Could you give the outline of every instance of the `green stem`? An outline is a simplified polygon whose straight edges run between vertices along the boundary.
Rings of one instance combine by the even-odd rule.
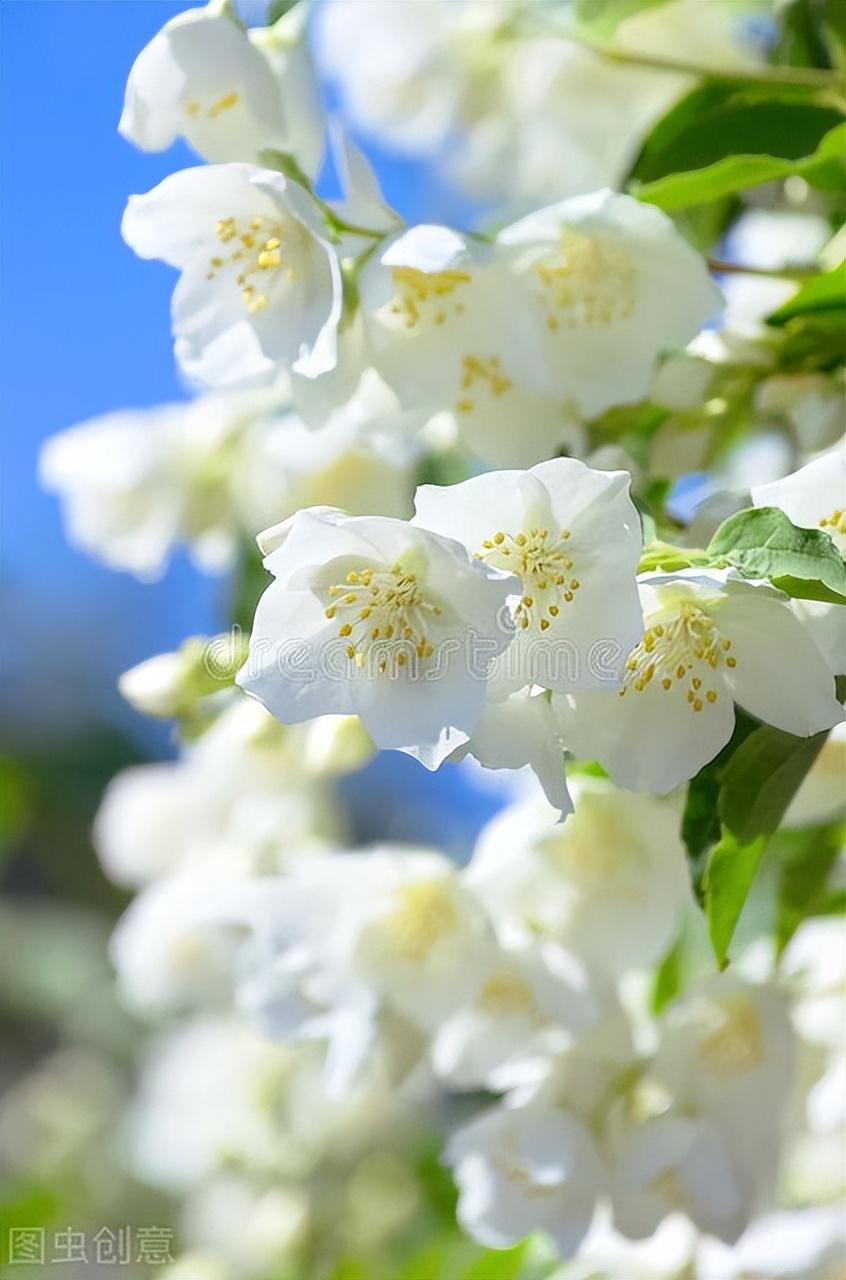
[[[799,280],[809,278],[818,273],[814,267],[800,267],[768,268],[756,267],[709,257],[707,263],[710,271],[720,274],[734,274],[747,275],[765,278]]]
[[[838,72],[815,68],[781,66],[768,64],[743,68],[720,68],[703,65],[690,60],[611,47],[594,39],[586,32],[562,27],[553,23],[536,21],[530,24],[538,33],[560,38],[580,46],[609,61],[692,76],[740,83],[747,82],[775,85],[789,85],[834,91],[841,98],[844,92],[844,81]]]

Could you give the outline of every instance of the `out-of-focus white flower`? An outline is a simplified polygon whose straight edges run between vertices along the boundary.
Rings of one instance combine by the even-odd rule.
[[[129,76],[119,132],[145,150],[158,151],[170,146],[181,135],[203,158],[211,162],[254,161],[262,148],[275,148],[294,154],[307,174],[315,177],[323,150],[323,127],[317,91],[305,41],[305,5],[296,5],[272,27],[248,31],[216,0],[202,8],[190,9],[169,20],[137,57]]]
[[[756,507],[774,506],[780,508],[794,524],[804,528],[820,529],[831,537],[842,556],[846,557],[846,440],[841,440],[835,447],[823,453],[794,473],[770,484],[754,486],[751,491],[753,503]]]
[[[416,431],[425,418],[419,411],[402,411],[394,395],[372,370],[368,370],[345,404],[333,411],[321,426],[310,426],[296,413],[283,414],[264,425],[260,435],[244,450],[232,482],[245,516],[264,517],[264,525],[286,519],[304,507],[327,506],[340,507],[351,515],[368,514],[407,517],[412,505],[412,470],[420,450]]]
[[[386,865],[381,883],[373,883],[369,913],[354,947],[351,964],[371,988],[418,1025],[434,1029],[472,987],[484,967],[492,945],[492,935],[486,913],[447,858],[432,854],[395,858],[393,867]]]
[[[374,1041],[381,1007],[407,1017],[406,1052],[415,1042],[410,1027],[431,1028],[477,987],[494,942],[486,915],[445,856],[424,850],[380,848],[361,854],[346,853],[306,859],[284,879],[267,884],[260,895],[254,894],[243,918],[254,934],[242,958],[239,1004],[258,1019],[269,1035],[285,1040],[319,1039],[327,1042],[326,1080],[331,1092],[345,1093],[357,1079]]]
[[[509,0],[471,5],[457,5],[445,0],[407,0],[398,6],[390,0],[368,0],[353,7],[341,0],[334,0],[319,9],[317,28],[319,64],[342,86],[346,105],[355,123],[366,131],[412,153],[425,153],[442,144],[459,118],[462,90],[458,60],[451,57],[453,44],[464,40],[466,52],[488,26],[495,27],[511,6]]]
[[[630,479],[628,472],[597,472],[577,460],[561,458],[542,463],[527,472],[501,471],[485,474],[450,487],[424,485],[417,490],[415,523],[462,542],[480,563],[517,575],[521,592],[513,601],[516,638],[496,666],[494,686],[506,693],[532,683],[559,690],[618,686],[626,654],[643,633],[635,574],[642,547],[641,525],[629,495]]]
[[[342,309],[341,267],[314,202],[303,187],[279,173],[238,162],[187,169],[171,175],[147,194],[130,197],[122,224],[123,238],[140,257],[162,259],[182,273],[173,295],[172,316],[176,358],[187,375],[198,383],[221,387],[270,381],[280,373],[294,371],[313,377],[335,367],[336,335]]]
[[[649,56],[713,67],[755,67],[762,54],[745,36],[743,19],[754,7],[683,0],[660,6],[660,14],[640,13],[619,24],[612,45],[622,60],[605,58],[568,37],[567,10],[541,8],[515,0],[405,0],[400,6],[388,0],[369,0],[352,8],[345,0],[331,0],[318,10],[318,61],[339,86],[346,109],[359,129],[411,155],[443,150],[450,177],[480,198],[520,207],[622,183],[650,126],[694,83],[694,76],[655,66],[626,64],[626,55],[649,60]],[[548,12],[553,29],[547,36],[542,29]]]
[[[841,436],[843,424],[843,393],[834,380],[822,374],[814,373],[778,374],[761,382],[755,392],[755,407],[762,416],[785,419],[792,428],[798,445],[804,452],[812,453],[830,446]]]
[[[646,1121],[626,1134],[615,1153],[612,1175],[615,1226],[625,1235],[637,1239],[650,1236],[667,1217],[675,1213],[685,1213],[703,1231],[731,1240],[736,1239],[747,1222],[753,1204],[741,1187],[735,1167],[734,1154],[725,1137],[704,1118],[698,1119],[669,1112]]]
[[[118,774],[106,790],[95,824],[95,842],[105,870],[118,883],[137,886],[155,877],[188,870],[248,875],[276,873],[296,858],[323,846],[337,832],[337,820],[327,791],[309,777],[310,736],[328,730],[319,720],[301,730],[284,730],[258,704],[240,697],[177,762],[137,765]],[[364,761],[367,752],[351,752],[353,768]],[[333,747],[322,748],[332,758]]]
[[[179,1222],[180,1241],[191,1248],[193,1257],[201,1250],[213,1256],[223,1269],[223,1277],[242,1276],[251,1280],[274,1269],[295,1266],[301,1261],[303,1247],[307,1242],[313,1216],[310,1190],[307,1185],[291,1183],[266,1187],[263,1180],[253,1173],[257,1163],[245,1152],[244,1163],[254,1176],[225,1171],[211,1180],[196,1181],[184,1189]],[[222,1164],[241,1162],[226,1156]],[[184,1280],[194,1280],[189,1274]]]
[[[459,543],[397,520],[379,517],[349,517],[319,509],[299,512],[282,542],[264,561],[276,579],[258,602],[248,661],[237,681],[286,724],[323,714],[356,713],[378,747],[406,750],[432,769],[473,733],[483,708],[487,667],[513,636],[501,614],[515,583],[510,576],[472,559]]]
[[[728,973],[704,981],[672,1003],[663,1016],[658,1049],[653,1067],[654,1078],[670,1091],[677,1107],[704,1114],[709,1129],[720,1134],[732,1149],[739,1189],[738,1200],[750,1206],[759,1200],[774,1178],[784,1130],[785,1111],[793,1076],[795,1041],[784,994],[773,986],[748,984]],[[741,1214],[728,1238],[736,1238],[745,1223]]]
[[[844,1251],[844,1230],[842,1206],[826,1205],[770,1212],[754,1220],[738,1241],[729,1247],[709,1239],[703,1240],[696,1255],[699,1273],[711,1280],[745,1280],[749,1276],[765,1276],[769,1280],[835,1280],[842,1266]]]
[[[685,242],[665,213],[631,198],[604,190],[538,210],[499,233],[497,244],[511,250],[511,272],[531,298],[530,331],[522,337],[533,353],[538,391],[572,398],[581,413],[591,417],[615,405],[646,397],[658,358],[663,349],[683,347],[722,306],[722,297],[708,275],[704,259]]]
[[[679,836],[680,813],[677,804],[620,792],[604,780],[579,776],[571,781],[575,811],[561,824],[556,813],[540,805],[516,805],[494,818],[482,833],[467,872],[467,881],[486,906],[504,943],[523,946],[538,934],[556,940],[601,973],[617,974],[657,962],[672,942],[691,896],[683,848]],[[649,929],[643,929],[644,911],[649,915]]]
[[[277,1100],[296,1066],[294,1051],[263,1039],[235,1019],[221,1016],[186,1023],[159,1043],[144,1068],[132,1119],[132,1152],[134,1168],[143,1179],[172,1192],[187,1192],[234,1161],[247,1162],[252,1169],[273,1168],[280,1163],[283,1136],[277,1128]]]
[[[543,942],[526,949],[494,952],[471,999],[443,1020],[432,1039],[432,1060],[439,1077],[456,1089],[486,1088],[498,1091],[527,1084],[538,1074],[544,1074],[549,1055],[567,1047],[597,1012],[587,989],[585,973],[573,958],[553,944]]]
[[[62,497],[68,539],[113,567],[131,571],[141,578],[156,578],[163,570],[175,543],[186,540],[198,565],[211,573],[230,567],[234,556],[240,523],[231,495],[228,471],[229,451],[251,422],[274,411],[279,402],[278,394],[250,392],[211,396],[186,404],[108,414],[56,434],[43,445],[39,461],[40,483]]]
[[[526,687],[503,699],[487,699],[476,728],[469,742],[452,754],[452,760],[458,761],[471,754],[486,770],[513,770],[529,766],[540,784],[549,803],[563,814],[572,812],[572,804],[567,787],[563,747],[547,693]]]
[[[232,966],[238,943],[237,932],[229,927],[214,893],[225,896],[226,886],[195,875],[179,875],[150,886],[134,900],[117,925],[111,941],[110,955],[116,970],[120,995],[132,1009],[144,1014],[183,1011],[187,1009],[223,1007],[232,993]]]
[[[643,639],[629,655],[624,686],[619,692],[566,694],[554,699],[564,743],[579,756],[600,761],[619,786],[665,794],[696,774],[726,744],[734,728],[734,702],[764,722],[799,736],[808,736],[838,723],[844,716],[835,698],[833,677],[816,644],[791,609],[786,597],[766,584],[736,579],[730,571],[690,571],[669,575],[648,575],[640,581],[646,628]],[[800,683],[790,676],[798,670],[804,674]]]
[[[577,1118],[563,1110],[541,1107],[524,1107],[489,1111],[454,1134],[447,1148],[446,1158],[452,1167],[459,1190],[457,1217],[464,1230],[488,1247],[503,1248],[515,1243],[535,1230],[549,1233],[563,1257],[571,1256],[589,1229],[603,1180],[601,1160],[587,1128]]]

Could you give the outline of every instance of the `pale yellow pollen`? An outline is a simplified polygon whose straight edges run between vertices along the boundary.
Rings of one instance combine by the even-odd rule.
[[[442,615],[442,607],[426,597],[416,574],[398,563],[388,567],[364,567],[347,573],[343,584],[334,583],[325,588],[329,601],[323,612],[329,621],[339,618],[338,636],[353,641],[344,648],[348,658],[362,669],[371,650],[374,655],[374,671],[381,674],[405,667],[412,656],[421,661],[430,658],[435,652],[427,631],[431,622]]]
[[[400,319],[406,328],[413,329],[429,317],[435,324],[444,325],[449,311],[460,315],[464,310],[464,304],[459,300],[453,300],[447,305],[445,299],[451,299],[461,286],[471,282],[471,274],[460,270],[449,270],[430,272],[407,266],[392,268],[392,277],[397,293],[389,308],[390,314]]]
[[[495,973],[488,979],[479,992],[474,1003],[477,1009],[497,1017],[521,1016],[528,1017],[535,1021],[541,1021],[541,1013],[531,987],[519,974],[507,969],[503,969]]]
[[[733,642],[721,638],[713,620],[694,604],[683,603],[674,619],[648,626],[641,641],[627,659],[624,683],[618,694],[622,697],[631,690],[639,694],[648,688],[657,674],[663,692],[669,692],[675,685],[687,681],[686,702],[695,714],[718,701],[717,689],[708,686],[713,673],[722,665],[733,669],[737,664],[735,658],[729,654]]]
[[[449,882],[430,880],[403,886],[398,891],[399,906],[384,920],[384,926],[393,950],[400,959],[411,964],[422,964],[437,945],[457,927],[459,918],[449,890]]]
[[[238,246],[226,258],[220,255],[211,256],[207,278],[212,281],[219,272],[236,263],[246,263],[235,277],[235,282],[240,291],[243,302],[250,314],[257,314],[269,304],[269,292],[265,289],[258,289],[251,277],[270,273],[270,284],[274,281],[272,274],[283,267],[289,280],[293,278],[293,269],[284,263],[282,252],[282,227],[261,216],[254,216],[249,220],[248,229],[244,230],[236,217],[230,215],[216,220],[216,235],[221,244],[228,245],[235,240]]]
[[[463,392],[483,390],[495,398],[505,395],[514,386],[511,380],[503,371],[501,361],[496,355],[485,358],[474,355],[467,355],[462,358],[460,384]],[[472,412],[476,407],[476,400],[471,396],[465,395],[455,403],[454,407],[457,412],[466,413]]]
[[[559,616],[561,603],[571,603],[581,586],[579,579],[568,579],[567,574],[574,566],[564,547],[571,535],[569,530],[552,533],[546,529],[532,528],[513,535],[501,530],[484,540],[476,556],[493,567],[505,569],[520,576],[526,589],[515,610],[515,619],[518,626],[525,631],[535,619],[541,631],[549,630],[550,619]]]
[[[587,235],[567,228],[562,235],[557,251],[536,262],[533,269],[540,286],[540,298],[546,310],[546,324],[549,331],[555,333],[561,328],[605,327],[630,318],[634,312],[637,299],[637,271],[628,252],[606,235]]]
[[[220,115],[236,106],[239,101],[239,96],[237,92],[232,91],[217,99],[207,110],[206,114],[211,119],[215,119]]]
[[[750,1072],[760,1065],[764,1057],[764,1045],[760,1021],[752,1004],[743,996],[724,1002],[720,1010],[721,1017],[720,1024],[699,1042],[698,1051],[700,1059],[714,1074],[724,1078]]]
[[[830,534],[846,535],[846,509],[837,509],[829,515],[819,520],[819,527]]]

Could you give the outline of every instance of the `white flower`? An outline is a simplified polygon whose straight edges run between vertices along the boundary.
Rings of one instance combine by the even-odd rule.
[[[230,1017],[193,1020],[159,1042],[144,1065],[132,1115],[131,1142],[134,1169],[144,1180],[174,1193],[187,1193],[234,1159],[248,1162],[252,1168],[273,1168],[280,1145],[277,1118],[267,1100],[287,1083],[295,1065],[293,1051],[259,1038],[247,1027]]]
[[[417,490],[415,523],[461,541],[484,564],[516,574],[522,583],[521,594],[514,600],[515,638],[496,670],[496,687],[509,692],[532,682],[556,690],[618,686],[626,654],[643,633],[635,574],[642,544],[639,519],[629,496],[630,476],[625,472],[599,472],[574,459],[559,458],[540,464],[527,472],[503,471],[488,473],[450,487],[424,486]]]
[[[237,680],[286,724],[326,713],[356,713],[378,747],[406,750],[433,768],[473,733],[483,708],[487,665],[509,643],[512,633],[502,615],[514,579],[472,559],[458,543],[388,517],[352,517],[315,510],[296,515],[282,543],[267,557],[266,565],[276,579],[259,601],[251,640],[250,657]]]
[[[385,858],[382,876],[371,885],[371,900],[367,919],[355,944],[351,959],[352,968],[370,987],[419,1026],[434,1029],[474,987],[484,969],[494,941],[487,916],[475,896],[466,887],[453,864],[441,855],[397,855],[392,866]]]
[[[395,397],[371,371],[348,401],[329,415],[324,424],[314,429],[292,412],[263,423],[244,448],[232,480],[244,518],[281,522],[305,507],[337,506],[352,514],[372,514],[408,517],[412,508],[413,466],[420,448],[414,435],[422,414],[400,410]]]
[[[276,394],[251,392],[212,396],[190,403],[108,414],[56,434],[43,445],[39,461],[39,478],[44,487],[61,495],[67,534],[72,542],[113,567],[131,571],[143,579],[160,576],[177,541],[186,541],[197,564],[207,572],[219,572],[231,566],[237,543],[239,520],[230,494],[226,462],[232,443],[252,420],[272,410],[278,401]]]
[[[110,955],[117,974],[119,992],[126,1003],[136,1012],[161,1014],[190,1008],[223,1006],[232,995],[232,966],[238,943],[221,904],[230,885],[193,874],[176,875],[150,886],[134,900],[119,922],[111,939]]]
[[[500,232],[498,244],[511,250],[511,270],[531,299],[531,333],[524,336],[535,354],[539,392],[571,397],[585,416],[597,415],[613,405],[641,399],[647,395],[659,354],[667,347],[682,348],[721,307],[721,295],[709,277],[703,259],[682,238],[667,215],[632,198],[604,190],[541,209]]]
[[[741,580],[724,571],[684,571],[675,575],[649,575],[640,581],[646,632],[628,659],[624,687],[617,693],[577,693],[554,699],[564,742],[576,755],[601,762],[617,785],[664,794],[695,775],[728,741],[734,728],[734,702],[761,720],[794,735],[807,736],[831,727],[844,717],[827,663],[783,595],[766,584]]]
[[[322,846],[337,827],[332,803],[324,788],[307,777],[310,736],[320,730],[320,720],[302,730],[285,731],[256,703],[240,697],[178,761],[134,766],[116,775],[107,788],[95,823],[95,844],[107,874],[121,885],[139,885],[159,876],[187,870],[252,875],[278,871],[300,856]]]
[[[538,1107],[491,1110],[457,1132],[448,1145],[446,1159],[452,1165],[459,1190],[458,1221],[467,1232],[486,1246],[500,1249],[516,1243],[535,1230],[549,1233],[563,1257],[571,1256],[590,1227],[603,1177],[601,1162],[593,1140],[582,1123],[564,1110]]]
[[[703,1239],[697,1255],[698,1272],[710,1280],[745,1280],[750,1276],[761,1276],[771,1280],[835,1280],[842,1265],[845,1244],[842,1205],[830,1204],[776,1211],[765,1214],[753,1221],[738,1241],[730,1249],[714,1240]]]
[[[776,507],[782,510],[795,526],[821,530],[830,536],[841,555],[846,559],[846,440],[841,440],[836,446],[820,455],[793,474],[769,484],[754,486],[751,491],[753,504],[757,507]]]
[[[701,1230],[735,1241],[747,1223],[754,1201],[744,1190],[738,1177],[733,1153],[724,1136],[704,1119],[696,1119],[670,1111],[647,1121],[626,1133],[615,1152],[612,1174],[615,1227],[627,1236],[639,1239],[650,1236],[670,1214],[685,1213]]]
[[[293,370],[313,377],[334,367],[336,359],[336,332],[343,306],[340,266],[312,200],[302,187],[277,173],[247,164],[232,163],[187,169],[171,175],[146,195],[131,196],[121,225],[125,241],[143,258],[161,258],[182,273],[173,296],[172,319],[177,360],[189,378],[208,385],[221,386],[269,381],[280,372]]]
[[[319,64],[341,84],[347,110],[357,125],[394,146],[413,153],[424,153],[443,143],[457,118],[462,88],[451,53],[450,40],[458,20],[459,27],[469,6],[442,0],[405,0],[401,5],[388,0],[359,0],[353,9],[345,0],[334,0],[320,7],[317,26]],[[477,4],[476,11],[489,9],[498,17],[504,5]]]
[[[306,859],[284,879],[266,883],[248,906],[246,922],[252,925],[255,938],[242,958],[239,1004],[259,1019],[269,1035],[283,1039],[321,1038],[328,1043],[327,1077],[333,1090],[345,1091],[359,1071],[375,1036],[377,1012],[383,1007],[401,1014],[419,1028],[433,1028],[477,987],[494,945],[485,912],[463,884],[454,865],[441,854],[415,849],[394,850],[386,846],[362,854],[346,853]]]
[[[470,741],[453,753],[452,760],[459,761],[471,754],[486,770],[511,770],[529,766],[540,783],[549,803],[564,814],[572,812],[572,804],[567,787],[564,754],[555,718],[547,694],[526,687],[501,700],[488,699]]]
[[[404,230],[383,242],[362,268],[359,278],[359,292],[366,344],[371,362],[404,403],[437,411],[453,409],[460,415],[486,411],[500,402],[503,414],[511,410],[511,354],[520,337],[519,319],[513,307],[503,308],[509,289],[504,252],[443,226],[423,224]]]
[[[170,146],[181,135],[204,159],[212,162],[253,161],[263,147],[292,152],[309,175],[315,175],[322,155],[323,131],[317,93],[305,43],[304,6],[297,6],[271,28],[247,31],[214,0],[203,8],[186,10],[167,22],[136,59],[129,76],[119,132],[145,150],[158,151]]]
[[[513,252],[497,244],[486,244],[440,225],[417,225],[386,240],[364,266],[359,278],[362,326],[368,359],[407,405],[452,414],[459,439],[475,454],[496,465],[527,465],[566,449],[572,452],[583,448],[584,434],[568,387],[548,387],[544,380],[544,353],[538,350],[533,321],[536,308],[530,294],[509,270]]]
[[[482,832],[467,872],[468,883],[485,904],[504,943],[522,946],[539,934],[558,941],[601,972],[615,974],[656,963],[673,941],[692,895],[680,836],[678,805],[620,792],[602,779],[578,776],[571,783],[575,811],[561,824],[557,813],[539,805],[515,805],[493,819]],[[644,929],[644,913],[648,913],[649,927]]]
[[[587,991],[584,970],[567,954],[551,943],[539,943],[526,949],[494,952],[470,1000],[444,1019],[432,1038],[432,1060],[439,1077],[455,1089],[487,1088],[498,1091],[524,1085],[545,1071],[548,1055],[567,1047],[596,1012]]]
[[[748,984],[728,972],[701,982],[670,1005],[663,1016],[658,1049],[653,1068],[655,1079],[671,1092],[676,1107],[704,1115],[708,1127],[730,1143],[743,1199],[756,1200],[773,1179],[785,1124],[785,1112],[792,1081],[796,1043],[783,993],[770,986]]]

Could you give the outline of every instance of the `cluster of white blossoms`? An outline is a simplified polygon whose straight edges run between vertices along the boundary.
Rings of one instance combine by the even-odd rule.
[[[122,996],[137,1013],[170,1021],[144,1072],[131,1126],[137,1173],[179,1199],[184,1250],[173,1280],[367,1277],[355,1258],[377,1256],[382,1274],[435,1280],[438,1259],[401,1265],[390,1250],[433,1231],[434,1202],[458,1195],[449,1226],[498,1251],[530,1237],[557,1280],[831,1280],[843,1230],[829,1208],[843,1188],[833,1151],[843,1130],[838,921],[822,919],[843,889],[842,793],[846,467],[836,372],[779,366],[762,321],[784,298],[748,296],[730,279],[728,316],[711,266],[667,212],[618,190],[648,129],[694,82],[690,66],[753,70],[763,57],[749,21],[773,5],[674,0],[628,15],[604,51],[586,47],[573,6],[513,0],[326,0],[317,14],[317,51],[363,129],[415,154],[446,147],[471,188],[500,203],[491,234],[405,221],[386,204],[363,154],[324,123],[302,4],[273,6],[270,26],[247,29],[229,0],[217,0],[169,20],[132,66],[120,133],[147,151],[184,139],[203,160],[129,200],[121,228],[129,248],[178,272],[171,309],[175,359],[193,400],[99,418],[53,436],[41,455],[42,482],[61,497],[70,540],[113,567],[155,578],[182,544],[204,572],[231,572],[250,605],[229,636],[192,640],[125,673],[120,688],[136,709],[178,722],[179,759],[127,769],[108,787],[94,837],[106,874],[136,892],[111,945]],[[383,748],[409,754],[432,772],[446,763],[514,798],[463,854],[397,843],[381,816],[380,775],[364,768]],[[794,920],[782,891],[816,838],[821,848]],[[728,851],[742,868],[743,894],[713,908]],[[344,200],[329,202],[316,192],[327,136]],[[732,769],[749,787],[754,830],[726,794]],[[683,483],[706,472],[705,503],[685,513]],[[746,436],[726,414],[736,405],[762,429]],[[745,899],[768,837],[765,871]],[[722,517],[746,522],[732,538]]]
[[[621,6],[623,19],[614,32],[611,63],[584,40],[576,4],[544,5],[524,0],[384,0],[327,0],[319,14],[317,51],[338,86],[353,121],[371,137],[409,155],[439,155],[453,181],[481,200],[523,205],[622,183],[648,129],[696,82],[689,63],[725,71],[756,70],[766,54],[766,19],[774,14],[773,0],[673,0],[656,13],[653,6]]]

